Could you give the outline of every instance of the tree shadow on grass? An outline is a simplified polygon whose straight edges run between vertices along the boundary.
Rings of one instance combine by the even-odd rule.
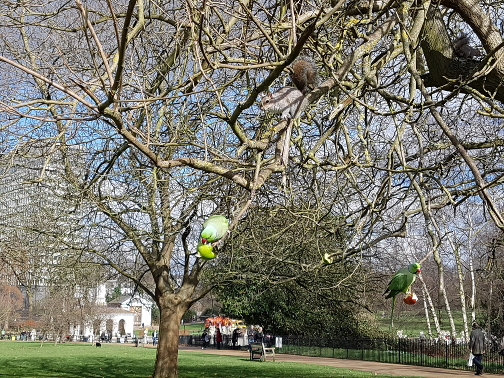
[[[221,356],[197,353],[198,357],[193,354],[190,359],[181,358],[179,366],[179,378],[255,378],[259,377],[264,378],[304,378],[308,377],[327,378],[347,378],[370,377],[370,372],[350,372],[346,369],[337,368],[326,366],[311,365],[288,362],[274,362],[270,360],[262,362],[256,360],[252,361],[248,358],[232,356]]]
[[[117,359],[103,358],[96,358],[91,361],[84,360],[77,364],[66,364],[63,366],[52,359],[44,358],[37,361],[30,359],[17,358],[13,361],[5,363],[1,363],[0,377],[14,377],[47,378],[51,377],[66,378],[75,378],[79,377],[88,378],[102,377],[111,378],[134,378],[151,377],[153,369],[146,369],[144,364],[140,365],[137,361],[130,361],[124,360],[117,364]]]
[[[82,344],[73,349],[71,345],[59,346],[45,346],[39,350],[32,348],[25,348],[9,355],[0,356],[0,377],[47,378],[96,378],[100,377],[113,378],[147,378],[152,375],[155,357],[153,351],[148,352],[141,349],[132,348],[116,349],[107,351],[106,347],[94,349],[82,348]]]
[[[137,348],[126,345],[104,345],[99,349],[86,344],[45,345],[41,349],[38,343],[20,343],[4,344],[0,343],[0,377],[33,378],[148,378],[152,376],[155,360],[156,350],[151,348]],[[228,356],[205,354],[194,352],[184,352],[179,354],[179,378],[186,378],[304,378],[308,377],[327,378],[345,378],[370,377],[368,372],[351,372],[346,369],[286,362],[258,361],[250,361],[247,357],[237,356]]]

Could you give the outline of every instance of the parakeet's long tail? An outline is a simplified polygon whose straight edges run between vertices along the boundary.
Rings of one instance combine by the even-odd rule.
[[[393,325],[393,317],[395,304],[396,298],[395,294],[392,298],[392,307],[391,312],[390,325],[390,329],[392,329]]]

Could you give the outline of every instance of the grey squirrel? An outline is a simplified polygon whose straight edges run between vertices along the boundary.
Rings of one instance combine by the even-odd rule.
[[[299,59],[293,63],[292,68],[291,80],[296,87],[284,87],[274,93],[270,93],[261,99],[261,109],[265,111],[277,114],[280,114],[283,119],[293,118],[299,105],[303,100],[305,95],[311,91],[315,85],[317,73],[314,63],[305,59]]]
[[[481,52],[477,49],[469,45],[470,39],[465,32],[460,32],[453,44],[454,49],[457,56],[463,58],[467,58],[472,59],[477,56],[481,56]]]

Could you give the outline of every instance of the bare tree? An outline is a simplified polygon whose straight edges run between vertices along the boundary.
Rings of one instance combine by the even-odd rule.
[[[216,211],[232,218],[231,232],[261,190],[280,197],[305,185],[317,185],[322,176],[327,187],[320,190],[321,200],[329,189],[338,195],[335,212],[345,214],[344,225],[353,231],[348,246],[330,256],[340,261],[376,248],[389,237],[405,237],[409,221],[425,223],[426,233],[432,232],[432,210],[457,205],[476,195],[482,199],[481,207],[502,230],[502,136],[502,37],[496,25],[502,14],[500,3],[480,4],[473,0],[430,2],[344,2],[300,3],[296,8],[284,2],[149,2],[131,0],[127,2],[52,2],[45,4],[0,4],[1,72],[0,82],[1,136],[11,157],[22,144],[41,139],[48,145],[47,160],[56,152],[65,158],[65,181],[72,189],[72,197],[81,225],[69,231],[86,241],[84,251],[94,253],[98,262],[117,269],[157,302],[161,312],[160,339],[154,377],[177,377],[177,333],[181,315],[208,290],[197,285],[205,262],[195,256],[194,243],[202,218]],[[302,53],[314,59],[322,82],[305,99],[298,111],[301,120],[276,120],[259,112],[257,101],[260,92],[285,85],[290,64]],[[461,56],[453,42],[460,31],[466,32],[485,56]],[[299,168],[313,173],[311,182],[276,181],[280,176],[295,172]],[[78,168],[69,150],[80,147],[86,171]],[[60,243],[79,244],[77,239],[59,238]],[[440,247],[432,234],[432,249]]]
[[[0,300],[2,304],[0,311],[0,326],[4,329],[9,329],[9,323],[15,316],[17,312],[23,308],[23,296],[20,290],[16,286],[4,285],[0,285]]]
[[[430,308],[432,313],[432,317],[435,327],[437,334],[439,334],[441,330],[438,317],[436,313],[436,308],[433,302],[428,289],[421,275],[419,278],[422,284],[422,290],[424,301],[424,310],[426,314],[426,322],[428,330],[429,337],[433,337],[430,322],[430,318],[428,312]]]
[[[455,259],[456,266],[457,270],[457,274],[459,291],[459,295],[461,306],[463,325],[463,336],[468,342],[469,338],[469,326],[467,318],[466,302],[466,298],[464,286],[464,273],[459,246],[455,245],[455,244],[450,236],[448,236],[448,241],[452,248]]]

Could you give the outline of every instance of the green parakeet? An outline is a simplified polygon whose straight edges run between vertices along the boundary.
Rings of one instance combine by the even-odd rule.
[[[220,215],[211,215],[203,224],[203,229],[200,234],[200,239],[198,243],[197,251],[202,258],[208,260],[212,259],[216,257],[216,255],[213,251],[213,247],[210,243],[217,241],[223,237],[228,230],[229,226],[229,222],[224,216]]]
[[[200,235],[201,237],[201,241],[204,245],[208,242],[212,242],[217,241],[223,237],[226,233],[229,227],[229,222],[224,216],[220,215],[211,215],[203,224],[203,229]]]
[[[396,295],[400,293],[408,293],[412,284],[416,278],[416,274],[421,272],[421,268],[420,264],[416,263],[412,263],[407,267],[401,269],[395,273],[383,295],[388,294],[385,298],[392,298],[392,302],[391,319],[390,327],[393,327],[393,315],[395,304],[396,299]]]

